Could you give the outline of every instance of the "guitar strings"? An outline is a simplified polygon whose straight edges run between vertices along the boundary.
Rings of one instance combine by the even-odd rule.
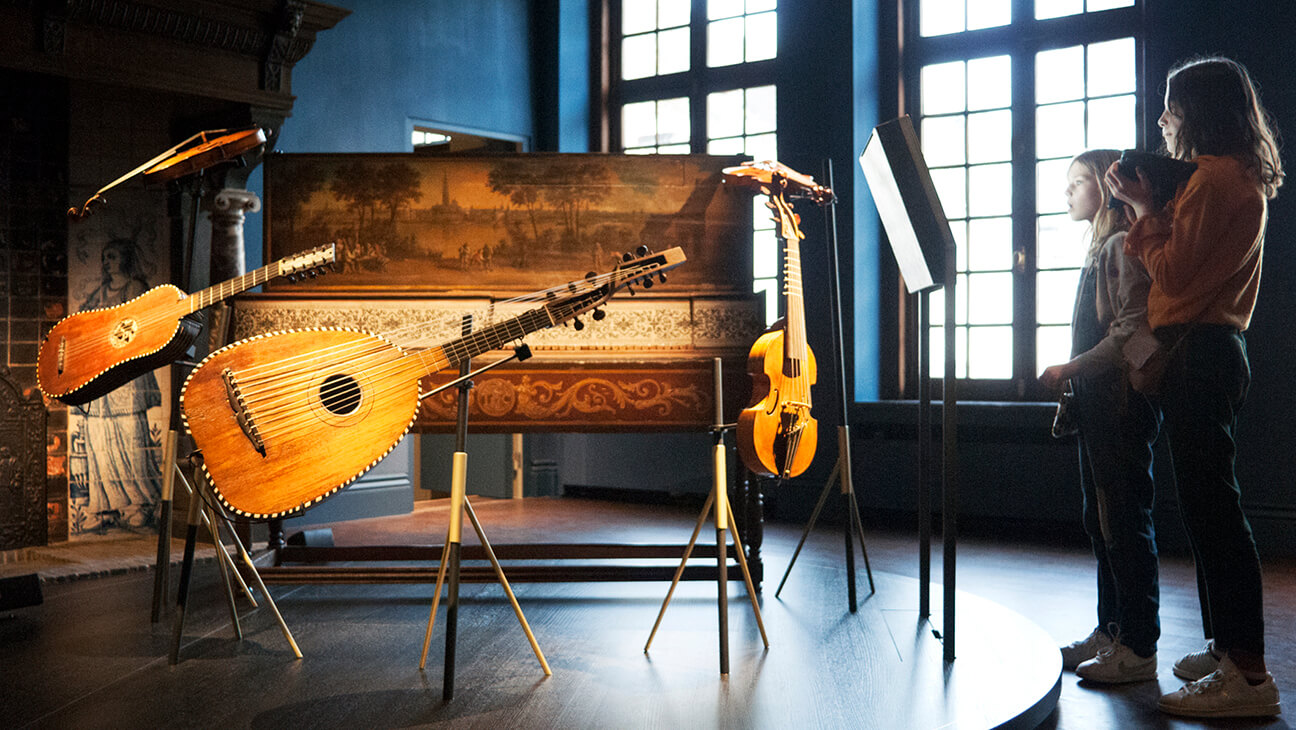
[[[465,341],[486,332],[490,328],[485,328],[442,346],[439,350],[444,358],[444,364],[434,355],[435,370],[429,370],[426,365],[426,354],[438,352],[438,347],[410,354],[385,342],[376,343],[373,339],[325,348],[319,351],[281,361],[272,366],[250,369],[262,371],[260,375],[251,379],[265,387],[249,389],[250,393],[245,396],[245,403],[255,402],[259,404],[256,416],[257,425],[280,423],[314,407],[313,398],[304,404],[275,404],[274,399],[279,397],[272,392],[272,388],[281,388],[288,384],[307,382],[315,376],[310,374],[302,375],[300,367],[290,368],[282,366],[288,361],[301,363],[304,358],[313,358],[315,362],[323,362],[322,354],[333,355],[332,362],[340,362],[339,357],[345,355],[351,360],[362,355],[369,356],[386,351],[392,357],[358,372],[376,377],[409,369],[414,359],[418,359],[428,373],[437,372],[453,362],[452,357],[444,357],[447,349],[452,353]],[[658,270],[660,266],[640,266],[637,273],[628,273],[624,270],[572,283],[587,284],[623,277],[626,281],[633,281]],[[577,316],[579,312],[571,303],[558,300],[555,319],[550,326]],[[320,389],[320,399],[324,400],[342,395],[355,386],[342,382],[331,387],[327,386]],[[366,392],[374,399],[408,386],[402,381],[385,388],[380,387]],[[564,285],[539,293],[543,295],[569,287]],[[261,418],[265,412],[273,413],[273,418]],[[244,378],[239,376],[240,390],[243,390]],[[528,295],[517,299],[526,299],[540,295]],[[237,375],[242,376],[249,371],[240,371]]]
[[[315,257],[323,253],[328,247],[318,247],[299,254],[282,259],[237,277],[203,289],[191,295],[186,294],[172,303],[171,307],[161,308],[135,319],[139,327],[137,333],[156,324],[184,317],[227,297],[287,274],[282,270],[296,259]],[[112,353],[114,349],[109,341],[101,338],[81,338],[67,342],[65,356]],[[206,298],[211,299],[205,304],[193,306],[195,302],[201,302]],[[188,312],[177,316],[176,311],[187,308]],[[229,294],[222,293],[227,286],[231,289]],[[303,269],[314,267],[297,265]],[[330,262],[321,260],[317,265]],[[108,308],[112,309],[130,302]]]

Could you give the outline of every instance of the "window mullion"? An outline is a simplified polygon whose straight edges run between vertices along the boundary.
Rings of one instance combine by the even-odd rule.
[[[1034,50],[1026,49],[1013,53],[1012,83],[1013,135],[1013,191],[1014,319],[1014,352],[1013,375],[1019,397],[1033,386],[1035,369],[1037,269],[1036,240],[1036,207],[1035,71]]]
[[[691,134],[691,151],[696,154],[705,152],[707,145],[706,118],[706,95],[708,87],[708,69],[706,63],[707,41],[707,17],[705,0],[696,0],[691,3],[690,38],[690,86],[688,94],[690,100]]]

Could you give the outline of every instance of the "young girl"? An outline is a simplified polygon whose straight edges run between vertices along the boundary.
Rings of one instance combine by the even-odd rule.
[[[1157,557],[1152,520],[1153,482],[1151,474],[1152,446],[1159,428],[1159,416],[1146,397],[1131,388],[1123,366],[1122,347],[1145,320],[1150,279],[1140,262],[1122,252],[1128,224],[1123,210],[1108,208],[1109,190],[1102,180],[1107,168],[1120,157],[1120,151],[1099,149],[1082,153],[1070,164],[1066,192],[1071,219],[1090,221],[1092,236],[1079,284],[1072,322],[1072,360],[1046,368],[1039,379],[1047,386],[1057,388],[1070,379],[1079,434],[1080,477],[1084,503],[1083,523],[1097,561],[1097,626],[1088,637],[1061,648],[1064,666],[1090,682],[1121,683],[1156,679],[1156,646],[1159,637]]]
[[[1234,472],[1237,418],[1250,384],[1250,369],[1242,333],[1249,325],[1258,292],[1268,201],[1284,180],[1275,134],[1246,70],[1231,59],[1212,57],[1180,64],[1168,73],[1164,111],[1158,121],[1168,154],[1197,163],[1197,169],[1160,211],[1151,205],[1146,175],[1131,182],[1111,167],[1105,176],[1114,196],[1127,203],[1135,221],[1126,239],[1126,252],[1142,259],[1152,279],[1147,316],[1153,330],[1170,355],[1158,392],[1176,472],[1180,509],[1197,565],[1207,647],[1176,662],[1174,673],[1192,682],[1159,700],[1162,711],[1191,716],[1266,716],[1280,713],[1278,690],[1265,666],[1261,571],[1254,540],[1240,504],[1240,488]]]

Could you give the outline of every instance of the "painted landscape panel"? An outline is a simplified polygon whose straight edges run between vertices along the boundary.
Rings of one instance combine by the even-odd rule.
[[[504,154],[461,156],[409,154],[272,154],[265,160],[266,260],[271,261],[333,240],[339,244],[339,273],[296,284],[272,282],[266,288],[323,291],[395,291],[430,295],[497,294],[529,291],[613,269],[624,253],[645,246],[655,251],[679,245],[690,260],[672,272],[660,291],[678,294],[743,294],[752,291],[752,192],[722,183],[722,168],[742,163],[742,158],[701,155],[637,156],[589,154]]]

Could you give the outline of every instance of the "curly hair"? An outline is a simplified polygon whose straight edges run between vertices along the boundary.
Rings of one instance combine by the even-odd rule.
[[[1165,150],[1173,157],[1187,159],[1201,154],[1233,156],[1244,160],[1266,197],[1274,198],[1285,177],[1279,154],[1279,134],[1271,116],[1261,104],[1250,75],[1242,64],[1224,57],[1214,56],[1193,59],[1177,64],[1167,75],[1166,105],[1170,112],[1182,118],[1174,149]]]

